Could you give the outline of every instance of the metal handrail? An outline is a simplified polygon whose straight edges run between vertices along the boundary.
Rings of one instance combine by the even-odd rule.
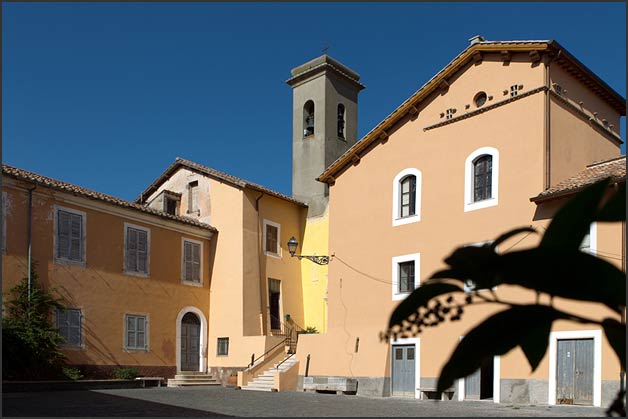
[[[253,367],[255,363],[256,362],[264,357],[269,353],[271,352],[276,348],[283,344],[285,344],[285,341],[289,338],[285,337],[284,338],[284,339],[277,344],[271,348],[269,349],[261,355],[253,360],[252,361],[249,365],[248,369],[249,368]]]
[[[291,354],[278,364],[277,363],[276,369],[279,369],[280,366],[289,359],[296,354],[294,353]]]

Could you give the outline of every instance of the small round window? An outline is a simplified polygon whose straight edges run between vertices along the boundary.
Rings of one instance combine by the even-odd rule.
[[[484,92],[480,92],[475,95],[474,100],[476,107],[480,107],[484,105],[486,103],[487,99],[487,94]]]

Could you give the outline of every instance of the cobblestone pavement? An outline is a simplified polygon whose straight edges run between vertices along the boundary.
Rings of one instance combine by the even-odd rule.
[[[217,387],[178,388],[161,388],[13,393],[3,393],[3,416],[93,416],[172,416],[176,417],[193,416],[339,416],[373,416],[377,417],[412,416],[472,416],[495,417],[522,416],[581,416],[588,417],[605,416],[605,408],[573,406],[536,406],[501,404],[481,401],[475,402],[440,401],[393,398],[383,398],[303,392],[285,392],[279,393],[246,391]]]

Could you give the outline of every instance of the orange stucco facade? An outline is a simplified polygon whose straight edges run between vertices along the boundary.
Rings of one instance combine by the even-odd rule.
[[[79,346],[64,346],[63,351],[71,364],[79,365],[93,372],[110,375],[114,367],[138,367],[143,374],[173,374],[178,368],[177,319],[190,308],[206,323],[210,314],[209,290],[211,282],[211,270],[207,268],[213,256],[211,245],[212,231],[152,216],[133,209],[120,208],[102,201],[76,196],[39,185],[32,191],[32,256],[41,285],[47,289],[53,289],[68,307],[81,310],[81,341]],[[28,221],[28,190],[35,185],[3,176],[3,195],[5,207],[6,249],[2,257],[3,301],[11,297],[7,291],[27,275]],[[54,254],[55,212],[57,208],[74,210],[84,213],[84,263],[77,265],[58,262]],[[148,275],[139,276],[125,273],[124,257],[125,223],[150,230]],[[201,267],[201,283],[192,285],[182,283],[182,239],[190,239],[202,244]],[[125,348],[125,315],[137,315],[146,317],[146,349],[138,350]],[[206,364],[206,343],[201,346],[204,351],[200,365]]]
[[[512,55],[507,64],[498,52],[484,54],[481,60],[468,62],[448,78],[446,88],[436,90],[414,105],[419,113],[403,116],[385,128],[387,136],[373,143],[354,161],[326,176],[330,181],[329,252],[335,256],[329,266],[329,317],[327,334],[301,337],[297,354],[304,375],[309,354],[309,376],[340,376],[357,378],[363,394],[394,395],[392,367],[393,345],[415,345],[415,397],[421,397],[420,388],[434,387],[440,371],[462,336],[481,320],[505,306],[470,307],[458,322],[447,322],[411,338],[394,342],[381,342],[378,334],[386,330],[390,315],[399,302],[394,295],[395,261],[410,255],[415,259],[415,284],[425,280],[435,271],[445,268],[444,258],[460,245],[486,242],[515,227],[531,226],[542,232],[561,203],[554,201],[537,205],[529,200],[546,188],[546,145],[550,144],[550,186],[574,175],[592,162],[620,156],[617,129],[620,115],[590,90],[580,87],[575,78],[557,69],[553,74],[554,80],[566,86],[568,91],[559,99],[547,87],[546,61],[532,63],[527,52]],[[492,399],[496,402],[555,403],[551,396],[552,375],[549,350],[537,370],[532,373],[522,352],[517,349],[495,361]],[[493,199],[485,207],[471,208],[466,205],[465,190],[469,184],[468,159],[476,150],[493,149],[493,170],[497,172]],[[596,370],[599,389],[594,390],[594,404],[611,401],[615,394],[607,388],[619,386],[620,366],[617,357],[596,329],[597,356],[601,359],[601,371]],[[418,171],[416,191],[417,221],[396,225],[393,215],[399,174],[412,169]],[[621,225],[599,223],[596,227],[596,249],[620,268],[623,255]],[[601,305],[556,301],[557,307],[599,318],[620,316]],[[499,286],[495,293],[506,301],[535,302],[535,293],[517,287]],[[537,245],[539,236],[530,235],[523,240],[518,236],[500,245],[501,249],[521,249]],[[586,337],[591,326],[557,321],[552,332],[579,331]],[[615,124],[614,132],[604,132],[587,120],[594,112]],[[474,97],[483,90],[489,99],[479,107],[474,104]],[[454,398],[465,399],[463,381],[456,385]],[[580,114],[561,102],[574,102],[584,109]],[[446,120],[447,109],[455,109],[451,123]],[[517,97],[510,96],[511,85],[519,86]],[[484,106],[485,112],[472,112]]]

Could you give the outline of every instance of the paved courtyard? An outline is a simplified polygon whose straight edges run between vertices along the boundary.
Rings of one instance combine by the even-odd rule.
[[[55,416],[59,417],[138,416],[184,417],[189,416],[373,416],[485,416],[499,417],[514,416],[583,416],[588,417],[605,416],[605,409],[575,406],[517,406],[487,402],[469,402],[420,400],[393,398],[380,398],[304,392],[291,392],[273,393],[246,391],[219,387],[173,388],[163,388],[12,393],[3,394],[3,416]]]

